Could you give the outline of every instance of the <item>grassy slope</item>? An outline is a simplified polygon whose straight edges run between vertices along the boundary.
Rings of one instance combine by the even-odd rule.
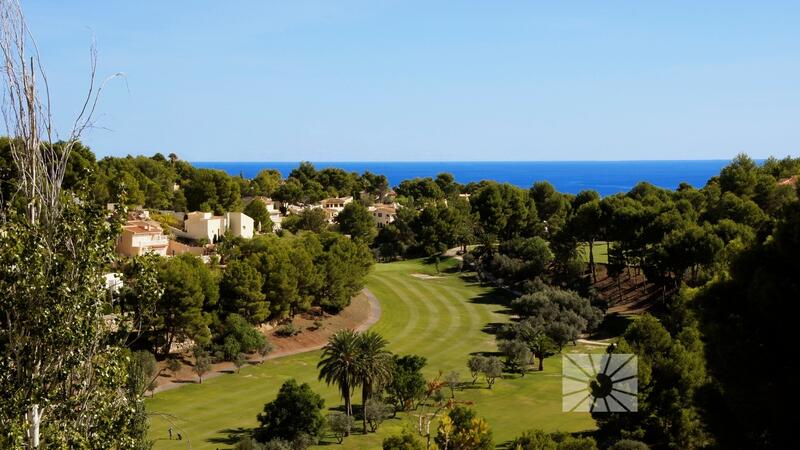
[[[377,265],[368,282],[368,286],[382,303],[383,315],[374,328],[390,340],[390,350],[400,354],[416,353],[428,357],[427,377],[434,377],[440,371],[458,370],[465,381],[470,377],[465,364],[470,352],[495,350],[494,336],[481,331],[487,324],[507,321],[502,302],[503,296],[492,290],[464,280],[455,273],[433,281],[411,277],[412,273],[433,273],[433,267],[416,261]],[[257,424],[255,417],[265,403],[273,399],[282,381],[290,377],[309,384],[324,397],[329,408],[342,404],[336,390],[318,382],[316,367],[319,351],[266,362],[262,365],[243,368],[240,375],[225,375],[205,382],[162,393],[148,403],[150,413],[164,413],[168,416],[153,416],[151,434],[157,440],[155,448],[186,448],[186,442],[166,441],[168,417],[176,431],[181,429],[185,439],[190,437],[192,449],[230,446],[227,435]],[[561,413],[560,355],[545,361],[545,371],[498,381],[493,390],[485,389],[485,383],[457,392],[456,399],[476,402],[474,406],[493,428],[496,443],[502,443],[529,428],[571,431],[585,430],[595,426],[587,413]],[[379,448],[384,436],[412,426],[411,419],[402,415],[385,423],[377,433],[363,436],[358,432],[336,448],[354,449]],[[454,263],[447,261],[442,263],[442,268]]]
[[[607,243],[604,241],[594,242],[593,248],[594,258],[596,264],[607,264],[608,262]],[[579,253],[582,260],[587,263],[589,262],[589,246],[585,243],[581,243],[578,247]]]

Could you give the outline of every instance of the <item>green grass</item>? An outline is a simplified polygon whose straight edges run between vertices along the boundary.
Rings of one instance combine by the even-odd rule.
[[[600,264],[608,264],[608,249],[606,241],[599,241],[594,243],[593,248],[595,263]],[[582,243],[578,247],[578,251],[581,258],[584,262],[589,263],[589,248],[588,244]]]
[[[377,265],[366,283],[381,302],[383,313],[379,322],[373,327],[390,341],[390,350],[400,354],[418,354],[429,358],[425,376],[434,377],[440,371],[458,370],[465,381],[470,378],[465,365],[470,353],[496,350],[494,336],[482,330],[488,325],[509,320],[502,303],[508,300],[502,293],[479,285],[454,273],[443,273],[441,279],[425,280],[413,277],[414,273],[435,274],[434,266],[417,260]],[[327,408],[340,407],[341,401],[335,389],[318,382],[316,366],[320,353],[316,351],[270,361],[262,365],[243,368],[240,374],[225,375],[208,380],[201,385],[189,385],[159,394],[148,402],[148,411],[153,414],[150,437],[157,439],[155,449],[187,448],[187,437],[193,449],[231,447],[228,436],[257,425],[256,416],[267,402],[273,399],[281,383],[290,377],[309,384],[325,398]],[[486,418],[494,432],[495,443],[501,444],[530,428],[570,431],[593,429],[594,423],[588,413],[561,413],[560,355],[546,360],[544,373],[533,372],[520,379],[517,375],[498,381],[491,391],[480,380],[476,386],[456,392],[456,399],[473,402],[478,414]],[[412,419],[400,414],[397,419],[388,420],[377,432],[362,436],[359,430],[336,449],[378,449],[384,437],[412,427]],[[165,440],[170,421],[176,431],[180,430],[185,438],[183,442]],[[443,272],[451,271],[456,262],[449,260],[439,264]],[[564,351],[576,351],[584,349],[569,347]],[[359,402],[358,393],[353,401]]]

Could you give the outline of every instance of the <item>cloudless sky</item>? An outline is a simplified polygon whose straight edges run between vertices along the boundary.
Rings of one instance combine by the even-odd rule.
[[[109,83],[99,106],[98,126],[84,138],[98,156],[175,152],[185,160],[202,161],[511,160],[727,159],[742,151],[754,157],[800,155],[800,2],[620,1],[300,1],[76,1],[22,1],[30,27],[36,37],[50,81],[57,125],[63,130],[79,107],[88,79],[88,47],[93,36],[97,39],[100,77],[123,71],[127,78]]]

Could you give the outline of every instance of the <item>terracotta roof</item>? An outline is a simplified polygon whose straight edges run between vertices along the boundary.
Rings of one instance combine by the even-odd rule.
[[[340,197],[326,198],[320,201],[320,203],[324,204],[333,203],[337,203],[335,204],[342,203],[350,202],[354,199],[353,198],[348,196],[349,197]]]
[[[123,229],[137,234],[162,234],[163,232],[161,226],[156,223],[147,221],[139,220],[128,220],[124,226],[123,224]]]
[[[781,180],[777,181],[779,185],[784,185],[797,186],[798,180],[798,175],[794,175],[794,176]]]

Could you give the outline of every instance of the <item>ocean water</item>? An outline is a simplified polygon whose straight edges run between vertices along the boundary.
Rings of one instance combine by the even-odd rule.
[[[458,183],[488,180],[510,183],[527,189],[536,181],[546,180],[555,186],[560,192],[577,193],[583,190],[594,189],[604,196],[629,190],[640,181],[646,181],[660,187],[674,189],[683,181],[700,188],[713,176],[718,175],[721,168],[728,164],[730,160],[691,160],[681,161],[672,160],[668,161],[600,161],[544,162],[527,161],[517,162],[314,162],[315,168],[335,167],[360,174],[365,171],[385,175],[392,187],[404,180],[419,177],[433,177],[442,172],[452,173]],[[219,169],[231,174],[251,178],[264,168],[276,169],[285,177],[298,166],[299,162],[191,162],[197,167]]]

